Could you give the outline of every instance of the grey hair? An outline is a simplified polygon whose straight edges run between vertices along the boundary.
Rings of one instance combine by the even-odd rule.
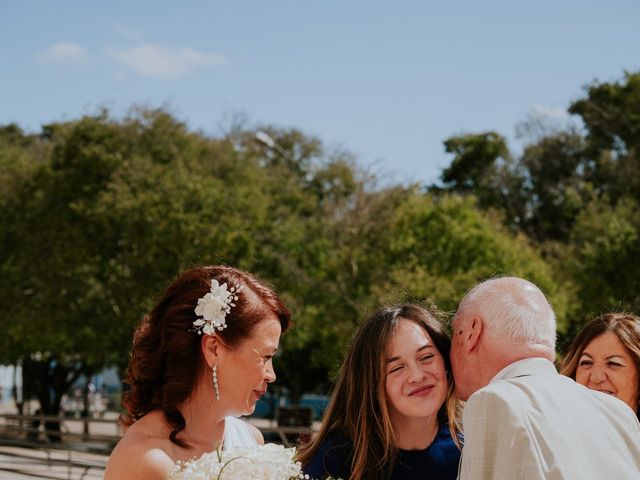
[[[503,277],[486,281],[476,286],[467,293],[461,302],[454,320],[469,315],[480,316],[485,323],[488,335],[496,339],[515,344],[541,344],[555,349],[556,335],[556,318],[552,308],[545,296],[536,285],[523,279],[515,277]]]

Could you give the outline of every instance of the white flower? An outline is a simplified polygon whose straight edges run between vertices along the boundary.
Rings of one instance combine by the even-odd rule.
[[[210,291],[197,301],[197,305],[194,311],[199,318],[193,322],[195,329],[199,334],[203,333],[209,335],[214,334],[216,329],[220,331],[227,327],[226,316],[230,311],[231,307],[235,305],[234,301],[238,299],[237,295],[243,288],[237,285],[228,289],[226,283],[220,285],[217,280],[213,279],[211,281]]]
[[[302,474],[300,462],[294,462],[295,448],[286,448],[281,445],[268,444],[255,448],[236,448],[208,453],[196,460],[177,464],[170,474],[169,480],[282,480],[309,479],[308,475]]]

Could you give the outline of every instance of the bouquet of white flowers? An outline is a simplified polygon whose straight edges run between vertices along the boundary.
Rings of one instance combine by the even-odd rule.
[[[229,450],[220,450],[205,454],[198,459],[186,462],[179,462],[169,476],[169,480],[288,480],[309,479],[309,476],[302,473],[300,462],[294,462],[295,448],[286,448],[281,445],[267,444],[256,448],[233,448]]]

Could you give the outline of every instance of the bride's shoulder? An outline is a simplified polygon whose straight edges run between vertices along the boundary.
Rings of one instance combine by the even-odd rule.
[[[174,463],[168,452],[168,438],[167,427],[161,422],[155,420],[153,414],[150,418],[144,417],[130,426],[113,451],[109,459],[105,473],[105,480],[117,479],[121,480],[148,479],[166,479],[168,472],[173,468]]]
[[[234,417],[226,417],[225,421],[228,429],[238,429],[245,430],[258,444],[263,445],[264,443],[264,439],[262,434],[258,428],[247,421],[246,420]]]
[[[258,428],[251,424],[247,423],[247,425],[251,434],[254,438],[258,444],[263,445],[264,443],[264,439],[262,434]]]

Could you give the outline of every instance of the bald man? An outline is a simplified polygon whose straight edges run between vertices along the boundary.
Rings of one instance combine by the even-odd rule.
[[[460,304],[452,323],[453,332],[451,359],[457,397],[466,401],[463,414],[464,444],[459,471],[459,480],[512,479],[579,480],[640,479],[640,425],[634,412],[623,402],[611,396],[585,388],[567,377],[559,375],[554,367],[556,330],[555,314],[544,295],[534,284],[519,278],[507,277],[487,281],[470,290]]]

